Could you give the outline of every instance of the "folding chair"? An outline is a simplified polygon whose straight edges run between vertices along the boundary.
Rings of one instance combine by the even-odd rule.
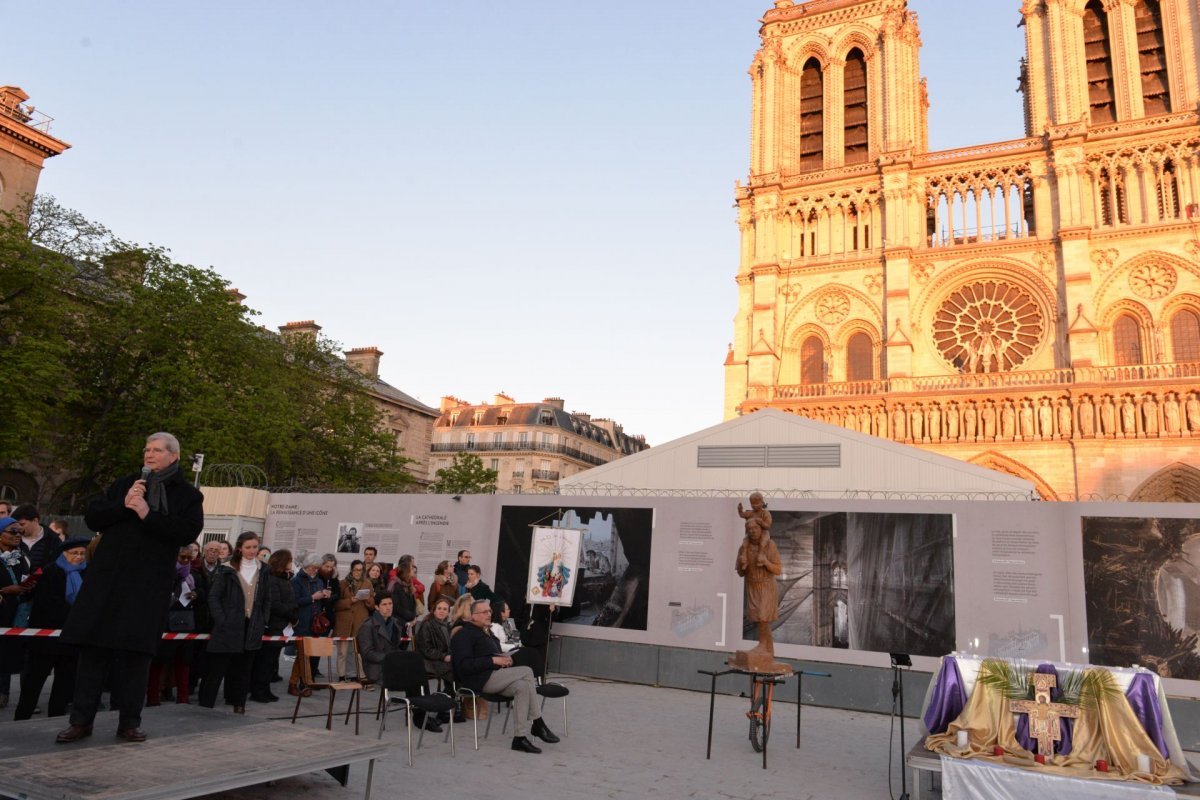
[[[357,680],[353,681],[316,682],[312,681],[310,657],[329,657],[333,655],[334,643],[332,639],[325,637],[305,637],[300,640],[303,650],[296,655],[301,661],[301,673],[303,685],[315,691],[329,690],[329,698],[326,729],[331,731],[333,710],[337,691],[346,690],[351,692],[344,724],[348,724],[349,718],[353,710],[355,717],[355,735],[359,734],[360,692],[364,685]],[[291,723],[295,724],[303,697],[298,695]],[[355,656],[357,661],[357,650]]]
[[[427,694],[427,679],[423,657],[413,651],[398,651],[386,655],[383,663],[382,688],[381,699],[383,703],[378,738],[382,739],[386,724],[387,714],[393,703],[401,703],[405,706],[408,740],[408,765],[412,767],[412,736],[413,710],[422,710],[427,718],[445,712],[452,713],[456,705],[455,699],[444,693]],[[392,692],[403,692],[419,686],[421,691],[420,697],[394,696]],[[455,753],[454,728],[451,721],[448,734],[453,757]],[[425,729],[423,724],[418,741],[418,750],[422,743]]]

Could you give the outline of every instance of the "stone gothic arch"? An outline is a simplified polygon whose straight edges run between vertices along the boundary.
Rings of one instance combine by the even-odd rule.
[[[968,463],[974,464],[1008,474],[1032,482],[1041,499],[1048,501],[1056,501],[1060,499],[1058,495],[1042,477],[1032,470],[1015,460],[994,451],[989,450],[970,459]]]
[[[1176,462],[1157,471],[1136,488],[1129,498],[1130,502],[1200,502],[1200,469],[1181,462]]]

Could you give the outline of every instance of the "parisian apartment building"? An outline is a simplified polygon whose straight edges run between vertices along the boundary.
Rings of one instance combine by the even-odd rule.
[[[616,421],[576,411],[567,412],[563,398],[551,397],[538,402],[519,403],[506,394],[496,394],[490,403],[473,404],[452,396],[443,397],[432,434],[430,480],[434,479],[437,470],[448,467],[458,453],[467,452],[478,455],[485,467],[497,471],[497,493],[545,493],[554,491],[560,479],[647,449],[644,436],[627,434]]]

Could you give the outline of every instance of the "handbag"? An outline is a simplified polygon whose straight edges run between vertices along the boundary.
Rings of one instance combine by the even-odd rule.
[[[171,610],[168,615],[167,626],[167,631],[173,633],[187,633],[194,632],[196,628],[194,609],[188,608]]]
[[[331,627],[331,623],[327,615],[323,611],[314,614],[311,624],[311,631],[314,636],[323,636],[328,633]]]

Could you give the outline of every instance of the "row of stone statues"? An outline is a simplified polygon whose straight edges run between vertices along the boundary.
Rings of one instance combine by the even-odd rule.
[[[1190,391],[1181,398],[1179,393],[1170,390],[1160,395],[1148,392],[1141,395],[1085,394],[1077,396],[1035,396],[937,401],[919,401],[827,408],[801,408],[794,411],[799,415],[897,441],[923,443],[993,441],[1024,441],[1090,438],[1149,438],[1200,435],[1200,392]]]

